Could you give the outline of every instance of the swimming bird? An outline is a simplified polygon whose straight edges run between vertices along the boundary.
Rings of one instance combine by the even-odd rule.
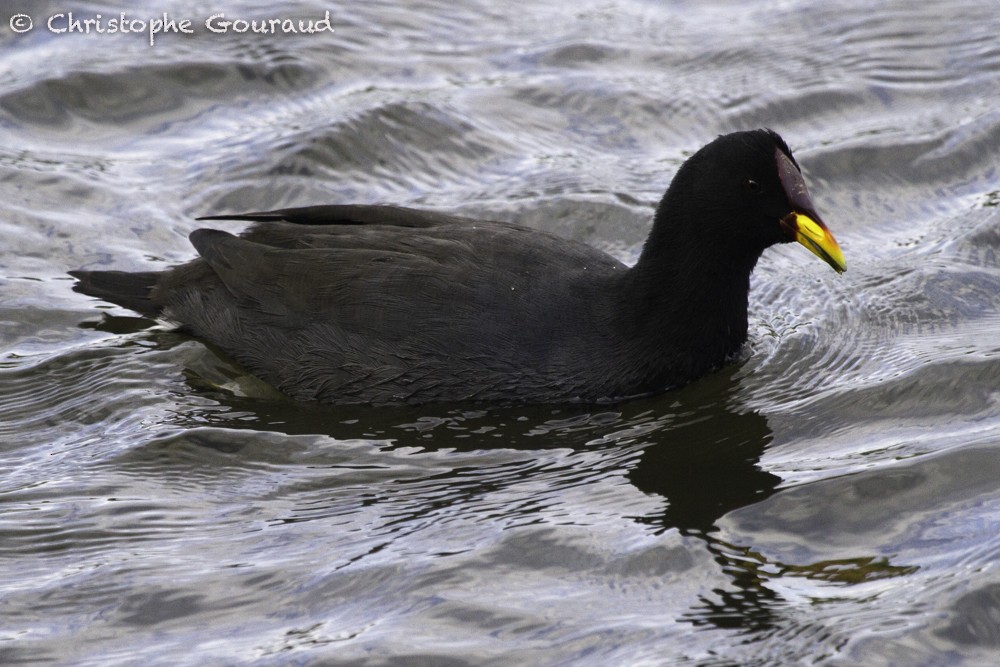
[[[749,277],[764,250],[774,244],[798,241],[840,273],[846,268],[843,252],[815,209],[798,164],[784,140],[770,129],[723,134],[684,161],[657,207],[638,261],[631,267],[586,244],[515,224],[387,205],[328,205],[199,218],[253,222],[238,236],[217,229],[196,229],[189,237],[200,257],[167,270],[150,272],[74,271],[75,290],[176,325],[183,331],[216,345],[255,375],[294,399],[342,404],[376,404],[475,401],[510,403],[606,402],[659,392],[690,382],[730,361],[747,339]]]

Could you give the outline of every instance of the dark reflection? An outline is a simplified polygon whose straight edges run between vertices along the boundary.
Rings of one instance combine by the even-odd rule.
[[[750,547],[735,545],[719,540],[714,535],[704,534],[704,538],[710,550],[735,589],[715,589],[708,595],[700,595],[700,603],[681,618],[697,626],[712,626],[765,635],[780,626],[779,610],[787,604],[781,596],[769,587],[770,581],[788,577],[794,577],[847,586],[878,580],[902,577],[914,574],[919,568],[912,565],[896,565],[884,556],[863,556],[801,564],[791,564],[772,560]]]
[[[184,482],[197,484],[201,475],[217,475],[228,460],[238,467],[244,447],[272,443],[279,447],[285,435],[329,436],[338,440],[379,440],[387,447],[432,451],[480,452],[498,448],[525,452],[525,456],[475,467],[476,454],[463,463],[388,482],[379,476],[383,468],[375,458],[372,491],[359,500],[368,505],[384,501],[383,483],[400,490],[411,485],[419,503],[399,503],[384,516],[375,550],[384,548],[409,530],[418,530],[423,519],[456,504],[470,505],[525,477],[542,476],[559,484],[594,478],[600,471],[578,469],[580,460],[601,460],[609,471],[620,471],[637,490],[662,500],[658,510],[631,518],[658,531],[678,530],[703,542],[719,569],[723,581],[677,617],[693,626],[713,627],[745,633],[748,642],[766,640],[787,625],[787,601],[773,583],[792,576],[837,586],[912,575],[916,567],[869,555],[833,561],[786,563],[768,557],[753,544],[727,543],[717,529],[718,520],[732,512],[774,497],[780,478],[759,468],[759,460],[773,437],[765,416],[739,409],[739,383],[733,366],[681,389],[658,396],[609,406],[531,406],[433,405],[410,407],[329,406],[293,402],[251,378],[220,352],[173,331],[145,330],[148,319],[107,317],[101,323],[82,325],[124,336],[121,345],[139,350],[183,348],[183,383],[166,385],[183,396],[195,394],[205,401],[179,400],[181,409],[169,420],[184,429],[116,461],[117,466],[129,465],[144,474],[183,467]],[[303,522],[341,510],[315,502],[289,511],[282,522]],[[193,447],[188,458],[170,457],[170,465],[146,465],[146,459],[173,450],[170,444],[177,436]],[[564,458],[565,466],[553,465],[550,457],[529,453],[563,448],[588,455]],[[545,504],[524,503],[508,511],[533,522]],[[205,426],[257,432],[245,440],[227,430],[189,430]],[[774,523],[765,509],[744,510],[761,517],[761,530]],[[223,454],[209,466],[197,450]],[[383,473],[391,478],[394,472],[387,464]]]
[[[90,321],[82,322],[78,327],[82,329],[89,329],[119,335],[123,335],[135,333],[148,329],[156,322],[145,318],[135,317],[106,316],[96,322]]]
[[[203,395],[209,395],[230,409],[178,415],[177,419],[190,425],[213,425],[239,429],[272,430],[291,435],[320,434],[340,439],[385,439],[397,447],[446,448],[465,452],[500,447],[522,450],[559,448],[588,449],[624,447],[640,453],[627,477],[641,491],[665,498],[664,512],[635,519],[664,529],[709,532],[719,518],[732,510],[771,496],[780,479],[756,466],[772,435],[764,416],[734,408],[737,385],[733,368],[725,369],[686,388],[654,397],[606,406],[582,405],[491,407],[473,404],[378,407],[304,404],[285,399],[244,374],[215,349],[185,373],[190,388]],[[265,396],[261,398],[239,397],[219,386],[237,386]]]
[[[763,415],[738,409],[736,367],[725,369],[684,388],[658,396],[608,406],[559,405],[496,407],[471,404],[379,407],[303,404],[286,399],[246,375],[222,353],[207,346],[197,359],[185,358],[186,390],[213,401],[217,407],[188,407],[171,420],[183,427],[211,426],[295,435],[321,435],[343,440],[383,440],[393,447],[472,452],[499,447],[524,451],[566,448],[582,451],[614,450],[628,455],[611,457],[627,469],[627,479],[641,492],[663,498],[661,511],[632,518],[659,531],[677,529],[704,540],[729,580],[730,587],[704,596],[700,607],[689,611],[688,622],[759,632],[774,626],[774,608],[783,602],[768,586],[760,567],[766,563],[748,548],[722,543],[715,537],[716,522],[729,512],[772,496],[781,478],[758,468],[759,459],[773,436]],[[477,475],[456,468],[430,481],[448,485],[452,492],[422,507],[422,512],[433,511],[433,502],[454,503],[460,497],[481,497],[505,483],[502,475]],[[188,441],[237,456],[243,444],[235,437],[221,443],[214,437]],[[136,322],[115,323],[122,318],[109,318],[99,327],[106,331],[131,331]],[[148,335],[166,347],[185,337],[177,334],[151,331]],[[534,474],[531,466],[509,474]]]
[[[771,577],[764,572],[765,566],[770,565],[767,560],[751,548],[729,544],[707,534],[704,538],[710,551],[730,581],[731,587],[714,589],[710,594],[700,596],[700,603],[681,618],[697,626],[709,626],[755,633],[767,633],[778,626],[777,610],[783,603],[783,599],[766,584]]]
[[[201,414],[197,420],[231,428],[271,429],[289,434],[324,434],[340,439],[367,438],[392,440],[393,446],[470,451],[499,447],[527,450],[554,448],[628,448],[639,453],[626,476],[642,492],[664,498],[663,511],[633,518],[660,530],[677,529],[704,539],[731,585],[701,597],[701,604],[684,617],[694,625],[710,625],[760,634],[772,631],[778,621],[775,609],[785,604],[760,573],[765,560],[753,557],[751,549],[719,542],[713,534],[717,520],[732,510],[761,501],[773,494],[781,478],[758,468],[758,460],[773,437],[764,416],[733,408],[736,385],[732,369],[724,370],[689,387],[657,397],[608,406],[528,406],[501,408],[438,406],[376,408],[303,405],[287,400],[242,399],[208,387],[192,373],[188,381],[230,407],[230,412]],[[448,473],[449,495],[428,500],[421,510],[433,513],[437,503],[453,503],[462,498],[483,497],[504,484],[495,477],[461,474],[457,470]]]
[[[290,435],[320,434],[340,439],[373,439],[391,441],[393,446],[470,451],[500,447],[522,450],[627,448],[638,453],[626,475],[639,490],[665,498],[665,509],[656,515],[635,517],[639,521],[661,528],[710,533],[716,521],[729,511],[770,497],[780,480],[756,465],[772,436],[764,416],[736,408],[735,366],[725,369],[684,388],[655,397],[604,406],[580,405],[492,407],[474,404],[377,407],[306,404],[289,400],[245,372],[218,350],[204,344],[204,355],[185,359],[184,375],[189,389],[220,404],[218,409],[196,409],[175,416],[174,421],[183,426],[217,426],[226,428],[274,431]],[[150,323],[143,318],[106,316],[100,323],[81,325],[118,334],[134,333]],[[146,335],[161,348],[169,348],[188,338],[173,332],[151,330]]]
[[[764,418],[757,413],[736,413],[721,402],[717,404],[706,404],[700,418],[651,435],[652,442],[644,448],[639,464],[629,472],[629,479],[639,490],[664,496],[670,503],[661,516],[641,519],[667,528],[674,527],[687,530],[711,531],[717,519],[732,510],[761,500],[771,495],[781,479],[758,468],[757,463],[772,435]]]

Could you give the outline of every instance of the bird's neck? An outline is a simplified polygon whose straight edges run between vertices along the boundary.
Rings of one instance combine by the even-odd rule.
[[[741,348],[747,337],[748,320],[747,313],[750,275],[760,254],[759,249],[733,250],[731,243],[705,236],[699,220],[685,220],[683,210],[672,210],[669,218],[664,217],[662,204],[650,236],[636,265],[631,269],[627,278],[628,288],[635,296],[628,300],[633,309],[623,319],[643,334],[639,339],[659,342],[649,352],[653,374],[657,363],[666,375],[680,368],[681,374],[694,378],[721,365]]]

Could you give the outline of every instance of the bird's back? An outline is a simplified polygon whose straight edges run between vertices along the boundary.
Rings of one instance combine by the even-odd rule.
[[[586,245],[507,223],[445,218],[439,222],[416,227],[385,224],[304,226],[279,222],[259,223],[239,237],[217,230],[198,230],[191,236],[201,258],[166,272],[152,293],[166,318],[219,346],[251,370],[295,398],[350,402],[404,402],[413,398],[424,400],[496,399],[512,395],[558,395],[569,399],[586,390],[587,365],[602,362],[591,352],[605,344],[615,316],[615,281],[627,268],[609,256]]]

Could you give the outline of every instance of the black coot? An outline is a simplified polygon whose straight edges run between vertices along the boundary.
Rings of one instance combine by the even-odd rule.
[[[436,401],[597,402],[657,392],[689,382],[725,363],[746,341],[749,277],[763,250],[774,244],[797,240],[840,272],[846,268],[842,252],[815,210],[798,167],[786,143],[773,131],[759,130],[723,135],[695,153],[678,171],[656,211],[652,228],[637,264],[630,268],[590,246],[510,223],[473,219],[392,206],[331,205],[206,218],[254,221],[239,237],[220,230],[198,229],[190,237],[201,258],[162,272],[74,271],[76,290],[169,322],[220,347],[255,374],[295,399],[339,403],[414,403]]]

